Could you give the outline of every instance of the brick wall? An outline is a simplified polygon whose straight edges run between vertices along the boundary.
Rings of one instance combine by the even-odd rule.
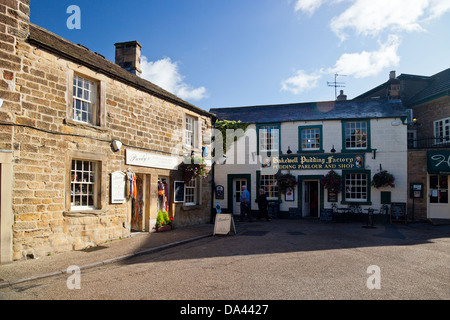
[[[424,197],[422,199],[418,198],[414,199],[414,214],[413,211],[413,200],[409,196],[409,188],[408,190],[408,204],[407,208],[408,212],[408,217],[410,220],[414,216],[414,221],[427,220],[427,211],[428,191],[427,187],[428,185],[427,181],[428,177],[427,170],[427,150],[413,150],[408,152],[408,189],[411,182],[412,183],[423,183],[424,188],[423,193]]]
[[[417,118],[419,123],[422,124],[417,130],[417,138],[429,138],[434,136],[434,121],[446,118],[448,118],[450,114],[450,96],[446,96],[421,105],[413,107],[413,114],[415,118]]]

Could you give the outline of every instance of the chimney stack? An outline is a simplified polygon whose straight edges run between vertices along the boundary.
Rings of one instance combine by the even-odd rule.
[[[344,90],[340,90],[340,95],[337,97],[337,101],[343,101],[347,100],[347,95],[344,95]]]
[[[389,79],[387,89],[387,96],[389,100],[396,100],[400,99],[401,83],[399,82],[401,81],[396,78],[396,73],[395,71],[391,71],[389,77]]]
[[[390,74],[389,79],[391,80],[396,78],[396,71],[390,71]]]
[[[126,70],[138,76],[140,76],[142,72],[140,63],[141,61],[140,56],[141,58],[141,49],[142,47],[138,41],[131,41],[127,42],[117,43],[115,45],[116,49],[115,54],[115,63],[117,64]]]

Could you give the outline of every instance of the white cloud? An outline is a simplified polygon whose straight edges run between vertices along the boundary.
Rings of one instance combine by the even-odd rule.
[[[325,0],[297,0],[295,6],[295,11],[302,11],[311,14],[315,11],[323,4]]]
[[[321,77],[320,73],[314,72],[316,73],[308,74],[302,70],[297,70],[295,75],[287,79],[282,82],[282,90],[291,92],[294,94],[299,94],[306,90],[312,89],[318,86],[318,82]]]
[[[436,18],[440,18],[443,14],[449,11],[450,11],[450,1],[446,0],[431,0],[430,3],[429,16],[427,20],[431,20]]]
[[[299,70],[291,77],[282,82],[282,90],[291,92],[296,95],[308,90],[316,88],[323,74],[338,74],[347,76],[351,76],[355,78],[363,78],[377,75],[387,68],[391,68],[397,66],[401,60],[398,54],[398,50],[401,41],[397,35],[389,35],[388,40],[384,43],[379,43],[380,48],[374,52],[363,51],[359,53],[348,53],[342,54],[333,67],[308,74],[303,70]]]
[[[357,53],[345,53],[338,59],[334,67],[327,70],[327,73],[336,73],[355,77],[356,78],[361,78],[378,75],[381,72],[386,68],[396,66],[400,63],[400,58],[397,52],[400,44],[400,40],[398,36],[394,35],[390,35],[385,43],[380,43],[380,47],[379,50],[370,52],[364,51]]]
[[[333,18],[330,23],[330,27],[342,41],[349,35],[344,31],[349,29],[355,31],[357,35],[370,36],[375,36],[386,30],[390,32],[399,32],[403,31],[412,32],[424,31],[423,22],[438,18],[450,10],[450,0],[353,0],[353,4],[338,16]]]
[[[194,88],[184,82],[184,77],[179,73],[178,64],[167,57],[153,62],[148,60],[144,55],[141,59],[142,78],[143,78],[149,81],[174,94],[183,99],[190,100],[200,100],[206,97],[206,88],[204,87]]]

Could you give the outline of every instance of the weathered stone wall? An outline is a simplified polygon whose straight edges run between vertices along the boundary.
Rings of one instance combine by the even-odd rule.
[[[28,22],[29,2],[9,0],[0,5],[0,69],[0,98],[3,102],[0,112],[0,150],[11,150],[13,159],[12,191],[13,235],[13,260],[71,250],[77,250],[113,239],[130,236],[131,205],[129,200],[124,204],[110,204],[110,174],[115,171],[124,171],[129,168],[145,177],[150,195],[147,202],[148,219],[156,219],[156,209],[155,198],[158,176],[180,179],[179,171],[141,167],[125,165],[125,149],[143,150],[155,154],[181,156],[186,153],[182,141],[185,115],[189,114],[197,119],[203,132],[207,133],[211,126],[211,118],[186,109],[67,60],[28,43],[25,38],[11,35],[13,28],[25,29],[23,21]],[[97,210],[73,211],[70,206],[70,184],[72,158],[94,160],[100,163],[99,175],[100,179]],[[72,80],[74,74],[93,80],[98,86],[98,125],[81,124],[71,120],[72,94]],[[189,208],[171,204],[176,226],[208,222],[211,208],[210,190],[211,178],[203,182],[203,192],[201,205]],[[120,140],[125,146],[118,152],[114,152],[111,147],[112,138]],[[199,134],[197,148],[201,150],[201,134]]]

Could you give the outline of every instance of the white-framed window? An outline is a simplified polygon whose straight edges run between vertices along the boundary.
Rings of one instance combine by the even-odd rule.
[[[198,190],[197,186],[198,184],[197,179],[193,179],[188,182],[185,183],[185,200],[184,198],[185,205],[190,206],[199,204],[198,203]]]
[[[279,150],[279,143],[280,135],[279,131],[280,127],[277,125],[271,125],[269,126],[260,126],[258,127],[259,133],[259,151],[262,152],[278,152]]]
[[[276,175],[261,175],[260,178],[260,188],[263,189],[268,199],[278,199],[278,194],[279,196],[278,189],[277,180],[275,176]]]
[[[368,175],[365,173],[346,173],[345,176],[345,201],[367,201],[368,199],[369,186],[368,185]]]
[[[302,128],[301,131],[301,149],[302,151],[315,150],[319,150],[321,145],[320,134],[320,128]]]
[[[408,148],[416,148],[417,146],[417,131],[415,130],[408,130],[407,133],[407,140]]]
[[[367,121],[350,121],[345,123],[345,149],[366,149],[368,146],[367,142],[368,138],[368,126]]]
[[[98,195],[98,169],[99,165],[98,162],[75,159],[72,159],[70,192],[71,206],[71,210],[88,210],[97,209],[98,203],[97,199]]]
[[[444,138],[442,139],[435,139],[436,143],[436,144],[441,143],[447,142],[450,137],[450,117],[448,118],[443,119],[435,121],[434,122],[434,132],[435,138]]]
[[[73,93],[72,116],[72,120],[93,125],[97,125],[97,86],[95,82],[88,79],[75,74],[73,77]]]
[[[185,119],[185,144],[189,147],[194,148],[195,146],[195,118],[194,118],[190,116],[186,116]]]

